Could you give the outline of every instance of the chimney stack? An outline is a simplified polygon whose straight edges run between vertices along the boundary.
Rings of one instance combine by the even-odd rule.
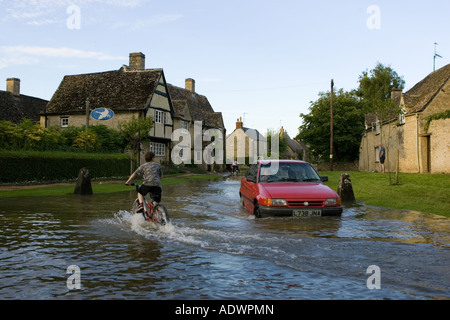
[[[242,129],[243,125],[242,118],[241,116],[238,120],[237,118],[236,127],[236,129]]]
[[[195,80],[190,78],[189,78],[185,80],[185,89],[191,91],[191,92],[195,92]]]
[[[20,95],[20,79],[16,78],[8,78],[6,79],[7,83],[7,92],[9,92],[13,94],[14,95]]]
[[[145,70],[145,56],[143,53],[139,52],[135,53],[130,53],[129,56],[129,66],[131,69],[138,70]]]

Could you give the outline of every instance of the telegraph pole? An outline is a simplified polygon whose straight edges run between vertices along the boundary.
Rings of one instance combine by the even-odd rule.
[[[86,131],[88,130],[89,126],[89,121],[90,111],[90,107],[89,98],[86,98]]]
[[[332,78],[331,83],[331,96],[330,115],[330,171],[333,171],[333,103],[334,105],[333,96],[333,92],[334,82]]]

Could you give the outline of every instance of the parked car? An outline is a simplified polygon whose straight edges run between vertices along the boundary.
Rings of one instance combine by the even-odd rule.
[[[292,216],[296,217],[315,216],[340,216],[343,210],[340,198],[336,192],[322,182],[328,181],[328,177],[320,177],[316,170],[307,162],[303,161],[283,160],[258,161],[256,164],[252,164],[245,175],[242,179],[239,193],[242,205],[257,217],[272,216]]]

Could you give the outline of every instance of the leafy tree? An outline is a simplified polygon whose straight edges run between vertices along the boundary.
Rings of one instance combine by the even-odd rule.
[[[126,148],[132,150],[134,156],[138,154],[140,150],[140,145],[144,140],[148,139],[150,130],[153,126],[153,121],[151,117],[143,119],[137,119],[133,116],[130,121],[124,121],[119,123],[119,130],[124,138],[126,143]]]
[[[72,146],[76,147],[84,151],[94,151],[98,149],[100,145],[100,142],[98,136],[94,132],[87,130],[83,130],[85,131],[80,131],[77,136],[73,142]]]
[[[401,111],[394,104],[391,98],[391,93],[393,88],[403,89],[405,82],[391,67],[387,67],[380,63],[378,63],[375,68],[370,71],[370,74],[365,70],[359,78],[359,87],[357,93],[360,98],[367,113],[376,113],[381,123],[389,118],[397,115]]]
[[[364,129],[364,111],[360,100],[354,91],[346,92],[341,88],[334,94],[333,101],[333,150],[334,158],[340,161],[352,161],[358,158],[361,135]],[[319,93],[319,99],[311,104],[309,114],[299,114],[303,120],[303,124],[299,128],[299,133],[296,138],[304,142],[310,146],[312,156],[318,160],[323,159],[328,159],[330,154],[330,117],[331,91]]]

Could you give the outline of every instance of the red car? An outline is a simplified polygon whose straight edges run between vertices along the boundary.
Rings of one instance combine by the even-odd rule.
[[[257,217],[272,216],[292,216],[296,217],[315,216],[340,216],[343,210],[340,198],[336,192],[322,182],[328,181],[328,177],[320,177],[316,171],[308,162],[287,160],[269,160],[267,161],[259,161],[255,164],[251,165],[247,172],[241,181],[241,185],[239,193],[242,205]]]

